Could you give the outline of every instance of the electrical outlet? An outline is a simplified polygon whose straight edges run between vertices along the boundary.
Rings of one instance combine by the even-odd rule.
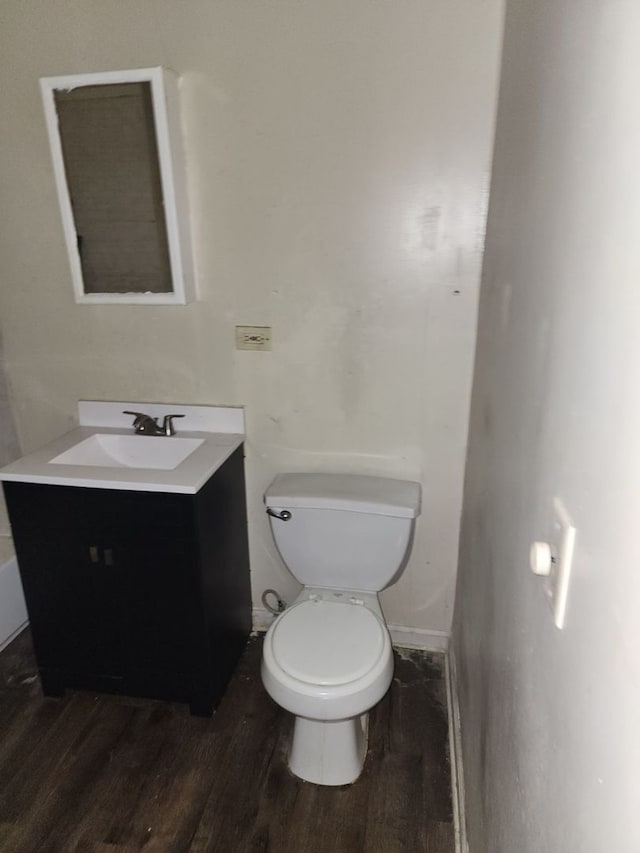
[[[553,612],[555,625],[561,630],[564,626],[567,602],[576,535],[576,529],[573,525],[570,516],[563,503],[558,497],[553,499],[553,515],[549,541],[550,560],[548,572],[541,572],[544,576],[543,586],[545,595]]]
[[[271,337],[272,331],[271,327],[263,326],[236,326],[235,330],[236,350],[254,350],[271,351]]]

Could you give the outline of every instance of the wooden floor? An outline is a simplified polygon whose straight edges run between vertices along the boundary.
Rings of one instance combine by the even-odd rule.
[[[220,853],[360,853],[453,853],[454,845],[442,656],[412,652],[396,657],[396,677],[387,696],[370,715],[370,749],[362,776],[353,785],[330,789],[302,782],[287,771],[286,758],[291,719],[266,696],[259,678],[261,640],[252,639],[230,686],[212,720],[190,717],[186,706],[78,692],[59,700],[41,698],[28,632],[24,632],[0,656],[0,852],[8,853],[53,853],[58,850],[85,853],[216,851]]]

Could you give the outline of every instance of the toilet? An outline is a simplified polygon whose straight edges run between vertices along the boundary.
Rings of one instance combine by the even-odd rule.
[[[295,716],[289,760],[290,771],[302,779],[321,785],[343,785],[355,781],[362,771],[367,749],[368,712],[386,694],[394,674],[391,642],[377,594],[396,581],[402,572],[410,551],[415,520],[420,511],[421,492],[419,483],[385,478],[356,475],[294,473],[278,475],[265,493],[264,499],[276,546],[291,574],[304,585],[296,600],[271,624],[264,641],[261,671],[264,687],[275,702]]]

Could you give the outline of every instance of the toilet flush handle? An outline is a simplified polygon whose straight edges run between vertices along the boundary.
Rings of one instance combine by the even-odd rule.
[[[267,514],[271,516],[279,519],[283,521],[287,521],[290,520],[292,515],[290,511],[287,510],[277,511],[267,506],[266,510]]]

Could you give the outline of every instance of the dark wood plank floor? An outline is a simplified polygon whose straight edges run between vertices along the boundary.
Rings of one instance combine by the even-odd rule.
[[[324,788],[303,782],[290,774],[285,763],[291,718],[266,696],[259,678],[261,639],[252,639],[224,699],[212,720],[191,717],[183,705],[75,692],[58,701],[41,697],[28,631],[23,633],[0,656],[0,852],[5,853],[127,853],[134,851],[173,853],[212,851],[223,853],[422,853],[453,853],[454,845],[442,656],[414,652],[396,656],[396,675],[390,692],[370,715],[370,749],[362,776],[351,786]]]

